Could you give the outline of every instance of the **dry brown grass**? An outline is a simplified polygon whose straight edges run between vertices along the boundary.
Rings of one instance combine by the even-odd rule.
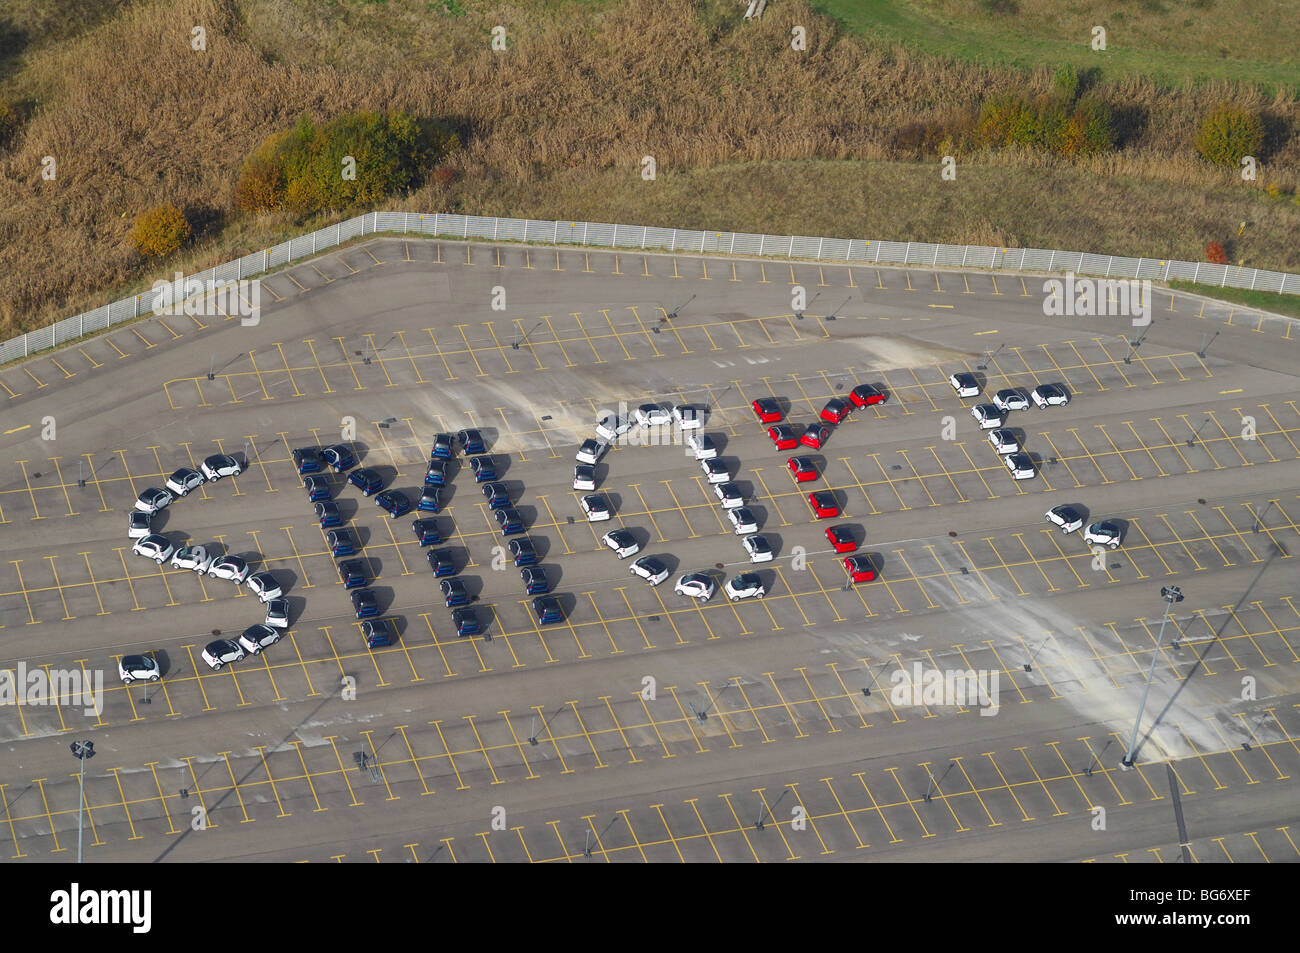
[[[257,143],[307,110],[324,119],[348,109],[394,107],[454,121],[467,136],[455,184],[428,184],[393,207],[806,233],[1084,248],[1126,254],[1198,257],[1208,239],[1233,235],[1240,220],[1252,221],[1235,254],[1263,267],[1296,269],[1300,207],[1274,201],[1193,157],[1190,143],[1201,114],[1223,99],[1258,105],[1285,136],[1276,137],[1259,185],[1300,186],[1300,105],[1285,91],[1265,101],[1251,89],[1206,87],[1165,90],[1138,78],[1100,86],[1100,93],[1135,116],[1121,152],[1067,166],[1042,156],[1012,152],[960,156],[958,184],[941,184],[935,164],[889,164],[893,131],[904,123],[969,108],[1008,85],[1047,93],[1052,77],[945,61],[836,35],[827,22],[791,0],[760,24],[741,24],[742,7],[719,0],[671,0],[551,9],[474,6],[464,18],[439,16],[414,1],[325,7],[299,0],[184,0],[172,3],[141,1],[74,42],[37,50],[6,88],[39,99],[40,107],[0,159],[0,333],[6,336],[106,298],[108,290],[148,281],[127,237],[139,210],[170,200],[197,224],[195,246],[164,270],[205,266],[263,246],[300,226],[283,219],[235,217],[232,192],[240,164]],[[810,25],[810,50],[801,56],[787,48],[790,18]],[[515,46],[503,55],[487,49],[488,27],[506,23]],[[641,183],[638,164],[645,153],[657,158],[661,181]],[[207,28],[208,53],[191,53],[188,33],[196,22]],[[47,154],[59,162],[57,182],[40,181],[39,162]]]

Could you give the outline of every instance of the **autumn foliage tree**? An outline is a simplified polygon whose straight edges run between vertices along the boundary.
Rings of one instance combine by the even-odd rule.
[[[137,217],[131,236],[131,242],[138,252],[147,257],[163,257],[171,254],[181,247],[192,235],[191,227],[183,212],[173,204],[163,204],[147,210]]]

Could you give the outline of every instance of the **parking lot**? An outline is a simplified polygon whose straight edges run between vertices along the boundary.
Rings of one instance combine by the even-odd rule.
[[[1155,323],[1136,345],[1114,318],[1048,328],[1032,279],[377,240],[271,276],[263,285],[274,302],[254,329],[218,315],[155,319],[20,366],[0,372],[10,402],[0,493],[0,630],[8,666],[106,673],[102,711],[21,704],[0,715],[0,731],[22,753],[1,783],[14,858],[60,859],[76,820],[76,790],[59,735],[113,739],[87,792],[95,846],[106,859],[209,858],[477,860],[805,860],[900,844],[918,860],[934,841],[983,857],[973,833],[1039,818],[1060,831],[1031,845],[1042,859],[1113,859],[1057,821],[1103,799],[1127,817],[1173,766],[1186,804],[1229,846],[1198,845],[1195,860],[1287,858],[1285,823],[1252,840],[1234,826],[1235,797],[1284,818],[1298,730],[1294,718],[1300,620],[1290,559],[1300,542],[1300,395],[1279,367],[1295,357],[1290,328],[1160,291]],[[397,641],[368,650],[290,453],[343,441],[390,486],[417,500],[434,433],[480,428],[564,613],[561,623],[540,625],[465,455],[452,463],[437,522],[484,632],[459,638],[410,524],[421,512],[391,520],[339,474],[325,475]],[[245,471],[172,502],[151,529],[272,571],[290,600],[292,628],[264,653],[211,672],[198,653],[261,619],[262,607],[248,589],[134,556],[124,525],[137,495],[214,452],[235,455]],[[600,417],[652,401],[703,405],[709,433],[777,558],[752,566],[703,472],[676,435],[618,442],[595,468],[614,518],[589,524],[571,487],[574,451]],[[1005,424],[1033,459],[1034,478],[1015,481],[947,379],[973,372],[984,394],[1057,382],[1071,395],[1067,406],[1009,412]],[[989,721],[965,705],[893,706],[889,679],[910,680],[915,666],[1001,673],[1004,709]],[[1161,644],[1165,707],[1136,772],[1116,772],[1161,620],[1160,586],[1176,582],[1188,591]],[[853,412],[818,449],[776,450],[749,402],[775,396],[786,422],[803,426],[860,382],[876,385],[888,400]],[[1123,526],[1123,546],[1103,553],[1044,521],[1044,510],[1063,503]],[[673,579],[696,570],[723,581],[756,571],[765,598],[698,603],[673,592]],[[670,570],[666,584],[648,588],[600,540],[622,526]],[[823,530],[848,525],[877,578],[853,584]],[[148,686],[117,684],[117,660],[142,650],[159,659],[165,677]],[[429,827],[411,807],[426,794],[451,802],[434,835],[395,844],[385,831]],[[867,728],[889,738],[865,768],[846,737]],[[359,821],[348,844],[312,814],[355,809]],[[507,833],[486,823],[500,784],[511,792]],[[785,463],[792,454],[811,457],[818,479],[796,485]],[[254,845],[235,831],[257,819],[285,827]],[[830,490],[840,514],[816,519],[806,496]],[[196,802],[215,822],[196,836],[183,817]],[[782,809],[761,832],[753,821],[769,792]],[[791,806],[803,807],[817,850],[792,825]],[[1250,704],[1232,703],[1244,673],[1259,686]],[[808,288],[807,314],[788,307],[793,284]],[[488,301],[503,286],[513,309],[494,315]],[[1177,850],[1172,833],[1139,852]],[[1106,746],[1104,769],[1078,762]]]

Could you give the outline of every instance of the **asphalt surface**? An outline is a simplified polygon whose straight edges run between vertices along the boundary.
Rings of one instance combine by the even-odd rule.
[[[78,738],[96,745],[86,768],[86,860],[138,861],[1174,861],[1180,850],[1170,785],[1180,792],[1190,859],[1203,862],[1298,860],[1295,775],[1300,771],[1300,612],[1294,555],[1300,548],[1300,332],[1288,321],[1157,288],[1149,327],[1118,317],[1045,317],[1041,277],[843,267],[383,239],[344,249],[266,278],[258,325],[219,314],[154,318],[0,371],[0,657],[5,668],[103,675],[103,710],[86,714],[80,704],[0,706],[0,856],[32,863],[75,859]],[[563,622],[539,626],[466,458],[458,449],[437,521],[486,631],[459,639],[410,524],[416,513],[393,520],[336,474],[327,477],[399,640],[368,651],[289,454],[295,447],[345,442],[392,487],[417,500],[434,433],[480,428],[565,613]],[[220,451],[247,461],[244,474],[196,489],[154,519],[154,531],[273,571],[292,607],[289,635],[263,652],[213,673],[198,656],[207,643],[263,620],[248,589],[134,556],[125,523],[136,496],[178,468]],[[616,445],[596,469],[614,519],[588,524],[571,487],[575,451],[601,413],[650,401],[695,402],[777,558],[752,567],[703,474],[672,428]],[[946,379],[957,370],[979,374],[985,393],[1055,381],[1072,394],[1068,406],[1010,412],[1006,422],[1035,461],[1034,479],[1014,481]],[[889,400],[851,413],[820,449],[777,452],[748,402],[774,395],[797,426],[860,382],[876,384]],[[672,591],[677,576],[760,574],[766,598],[698,604]],[[1066,503],[1124,528],[1121,548],[1097,552],[1044,521],[1047,508]],[[649,589],[599,539],[622,525],[671,569],[667,583]],[[823,530],[846,523],[879,578],[850,584]],[[997,698],[925,694],[934,672],[981,672]],[[121,686],[117,658],[145,651],[160,660],[162,681]],[[1152,658],[1155,673],[1132,770],[1120,770]],[[815,459],[819,479],[795,485],[784,462],[795,453]],[[834,491],[841,515],[815,520],[807,492]],[[1154,656],[1169,584],[1183,588]]]

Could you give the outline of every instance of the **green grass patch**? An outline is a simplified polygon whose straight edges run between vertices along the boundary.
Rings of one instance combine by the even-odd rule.
[[[1184,281],[1169,281],[1169,287],[1243,305],[1251,309],[1265,311],[1300,318],[1300,295],[1253,291],[1248,289],[1220,288]]]
[[[1203,83],[1221,80],[1254,83],[1271,90],[1281,86],[1295,88],[1300,67],[1300,2],[1292,0],[1196,0],[1190,3],[1161,0],[1121,5],[1092,0],[1066,5],[1053,0],[932,0],[924,5],[906,0],[809,0],[810,5],[862,36],[899,42],[935,55],[993,65],[1098,68],[1107,79],[1137,73],[1168,84]],[[1094,25],[1106,28],[1107,50],[1094,52],[1090,45]]]

